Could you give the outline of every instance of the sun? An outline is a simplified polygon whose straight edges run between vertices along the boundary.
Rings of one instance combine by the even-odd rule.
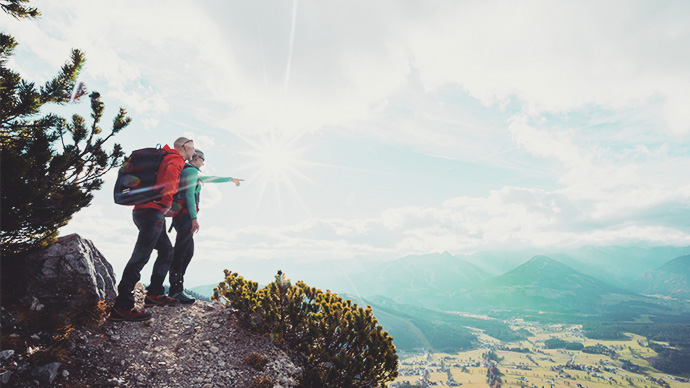
[[[307,160],[304,155],[309,147],[302,144],[302,138],[297,136],[288,137],[279,133],[274,133],[262,136],[258,139],[243,139],[250,147],[249,151],[241,153],[249,162],[246,166],[251,176],[247,177],[247,183],[252,185],[257,190],[255,214],[259,206],[269,203],[280,208],[284,205],[293,208],[295,203],[299,204],[309,217],[310,213],[298,188],[304,186],[304,181],[321,189],[319,184],[308,176],[310,168],[324,165]],[[275,197],[266,198],[267,195],[275,195]]]
[[[259,174],[262,178],[272,182],[287,181],[291,174],[298,172],[297,167],[302,163],[301,150],[296,148],[294,143],[280,139],[273,138],[268,141],[258,145],[255,152],[251,156],[255,159],[259,170]]]

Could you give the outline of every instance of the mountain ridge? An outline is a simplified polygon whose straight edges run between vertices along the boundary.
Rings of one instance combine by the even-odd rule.
[[[660,295],[669,296],[678,299],[690,300],[690,255],[678,257],[653,270],[649,270],[640,275],[636,281],[637,286],[641,289],[643,293],[650,295]]]
[[[335,292],[357,295],[366,299],[376,295],[382,295],[400,304],[421,306],[438,311],[462,311],[486,313],[492,311],[528,311],[596,315],[610,315],[623,314],[629,319],[642,314],[656,314],[673,315],[679,306],[649,295],[659,294],[669,296],[674,294],[659,292],[638,294],[630,289],[645,290],[641,285],[631,283],[623,289],[619,283],[586,274],[559,260],[546,255],[535,255],[499,275],[494,276],[466,260],[465,256],[455,256],[447,252],[425,255],[410,255],[394,260],[373,264],[369,271],[347,274],[349,286],[344,288],[330,288]],[[674,259],[663,262],[658,269],[674,265]],[[679,260],[677,266],[681,266],[687,259]],[[684,290],[688,288],[683,282],[679,287]],[[647,251],[635,251],[640,256]],[[304,278],[307,283],[313,280]],[[296,278],[287,272],[289,277]]]

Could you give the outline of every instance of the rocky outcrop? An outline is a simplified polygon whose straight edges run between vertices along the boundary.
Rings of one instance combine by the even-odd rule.
[[[32,305],[32,310],[38,310],[47,305],[55,305],[67,308],[78,306],[91,305],[100,300],[113,301],[116,295],[116,281],[113,268],[90,240],[83,239],[78,234],[72,234],[58,239],[57,243],[47,249],[29,256],[24,260],[29,275],[25,283],[26,296]]]
[[[46,386],[72,386],[87,387],[118,386],[122,387],[139,386],[178,388],[197,387],[293,387],[298,384],[302,369],[291,359],[289,350],[274,345],[268,337],[255,334],[240,326],[236,310],[218,303],[198,302],[192,305],[152,308],[154,318],[145,322],[114,322],[101,320],[97,325],[70,325],[69,310],[90,305],[99,300],[112,301],[116,295],[116,281],[112,267],[91,242],[75,234],[60,238],[56,244],[43,251],[24,258],[21,264],[23,272],[15,272],[21,279],[13,289],[18,295],[10,300],[3,295],[0,311],[0,329],[3,333],[0,354],[0,386],[27,387]],[[134,293],[137,307],[143,307],[145,288],[138,283]]]
[[[143,322],[107,322],[95,330],[85,330],[80,332],[70,360],[64,367],[70,374],[65,377],[58,376],[58,381],[66,385],[77,382],[82,386],[106,386],[133,387],[140,386],[178,388],[197,387],[201,388],[224,387],[232,388],[263,387],[287,388],[296,386],[302,369],[294,362],[286,351],[272,344],[270,338],[252,333],[239,324],[237,311],[221,304],[198,301],[194,304],[171,307],[156,307],[149,309],[153,314],[153,319]],[[143,287],[139,286],[135,289],[135,297],[143,292]],[[251,362],[254,358],[265,362]]]
[[[75,327],[71,333],[69,349],[59,361],[33,363],[28,353],[49,350],[52,333],[32,334],[31,327],[3,327],[9,336],[15,338],[16,350],[4,350],[0,352],[0,385],[22,388],[41,386],[49,387],[129,387],[208,388],[219,387],[236,388],[259,387],[290,388],[298,385],[302,370],[290,354],[290,350],[274,345],[269,337],[252,333],[239,324],[237,310],[221,304],[198,301],[194,304],[151,308],[154,318],[144,322],[103,322],[96,327]],[[145,288],[139,282],[134,291],[137,307],[142,307]]]

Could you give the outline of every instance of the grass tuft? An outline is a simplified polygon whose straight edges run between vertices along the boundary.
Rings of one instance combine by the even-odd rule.
[[[262,355],[258,353],[254,352],[252,352],[244,358],[244,362],[249,366],[257,370],[262,370],[268,362],[268,360]]]

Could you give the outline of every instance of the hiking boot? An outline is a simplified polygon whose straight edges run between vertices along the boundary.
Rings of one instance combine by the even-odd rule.
[[[196,299],[192,297],[189,296],[183,292],[173,294],[169,296],[176,299],[182,304],[191,304],[195,303]]]
[[[138,309],[134,308],[130,310],[121,308],[117,308],[113,307],[109,316],[109,320],[114,321],[145,321],[151,318],[152,314],[142,309]]]
[[[148,295],[145,297],[145,301],[144,305],[147,307],[158,306],[177,306],[180,302],[178,299],[172,298],[167,295],[163,294],[161,295]]]

